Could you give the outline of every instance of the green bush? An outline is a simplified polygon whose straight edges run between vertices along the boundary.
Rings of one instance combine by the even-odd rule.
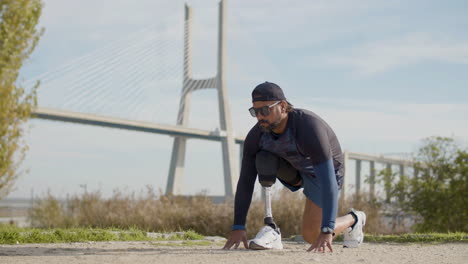
[[[417,232],[454,232],[459,231],[468,232],[468,152],[457,145],[454,139],[442,137],[431,137],[424,140],[422,145],[414,159],[414,168],[415,172],[413,176],[402,175],[398,177],[387,169],[380,172],[379,179],[384,182],[387,198],[385,202],[404,212],[415,214],[420,217],[414,227]]]

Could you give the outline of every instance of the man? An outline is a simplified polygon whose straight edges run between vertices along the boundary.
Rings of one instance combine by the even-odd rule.
[[[349,214],[336,219],[339,193],[343,181],[344,169],[344,157],[339,143],[335,134],[328,124],[313,112],[301,109],[296,109],[287,101],[281,88],[277,84],[266,82],[256,86],[252,93],[253,107],[249,109],[252,116],[257,118],[258,122],[250,131],[245,140],[241,172],[235,197],[234,225],[229,238],[223,249],[237,248],[241,242],[248,248],[245,223],[248,210],[251,202],[256,176],[274,168],[278,179],[290,190],[295,191],[304,188],[303,193],[307,197],[303,215],[302,228],[302,234],[305,240],[312,245],[307,251],[325,252],[327,247],[332,253],[332,241],[334,235],[344,232],[344,247],[357,247],[363,240],[362,228],[365,224],[366,216],[364,212],[352,210]],[[282,248],[280,232],[273,227],[265,226],[257,235],[251,248],[257,249]],[[290,173],[291,167],[295,173]]]

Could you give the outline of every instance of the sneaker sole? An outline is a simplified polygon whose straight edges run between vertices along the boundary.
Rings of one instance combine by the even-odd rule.
[[[359,247],[359,246],[362,242],[361,243],[357,241],[351,241],[353,242],[348,242],[342,246],[344,247],[342,248],[355,248]]]
[[[258,250],[266,250],[271,248],[267,248],[263,246],[259,245],[252,241],[251,241],[249,245],[249,249]]]
[[[269,246],[271,247],[266,247],[258,244],[252,241],[249,244],[249,249],[256,250],[282,250],[283,248],[283,247],[282,243],[274,245]]]

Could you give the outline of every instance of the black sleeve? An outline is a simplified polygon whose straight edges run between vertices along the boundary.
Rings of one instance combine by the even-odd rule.
[[[257,172],[255,164],[256,153],[259,151],[259,143],[261,132],[256,124],[250,131],[247,136],[244,142],[242,163],[240,176],[238,181],[237,188],[235,196],[234,217],[234,225],[245,225],[246,221],[247,214],[251,203],[255,182],[257,176]]]

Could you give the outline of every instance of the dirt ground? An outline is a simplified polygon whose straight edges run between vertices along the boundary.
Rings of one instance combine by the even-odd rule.
[[[168,263],[172,264],[193,263],[266,263],[270,264],[281,263],[297,264],[302,263],[391,263],[435,263],[439,264],[448,263],[468,263],[468,244],[457,243],[439,244],[396,244],[392,243],[382,244],[366,243],[355,249],[342,248],[341,243],[334,243],[334,253],[314,253],[306,252],[308,244],[293,242],[284,242],[284,250],[255,251],[242,249],[238,250],[221,250],[220,243],[208,245],[184,246],[151,242],[91,242],[87,243],[35,244],[13,245],[0,245],[0,263],[4,264],[31,263],[46,263],[51,264],[74,263],[129,263],[133,264],[142,263]]]

